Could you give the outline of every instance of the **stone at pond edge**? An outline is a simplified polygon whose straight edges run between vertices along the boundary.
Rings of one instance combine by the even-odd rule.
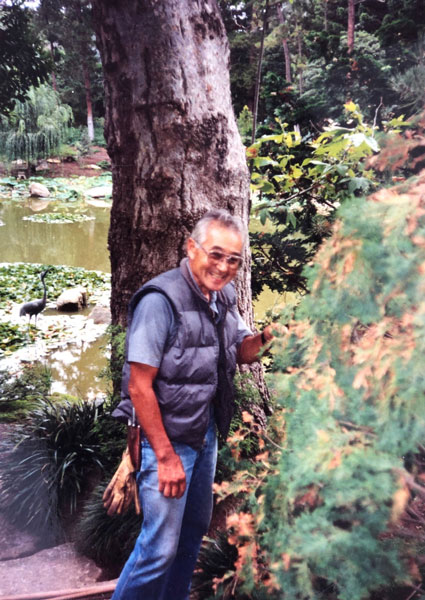
[[[111,313],[109,308],[102,306],[95,306],[87,318],[94,320],[92,321],[96,324],[111,324]]]
[[[77,286],[63,291],[56,301],[56,306],[59,310],[70,311],[77,311],[87,306],[87,293],[86,289],[82,286]]]
[[[107,196],[111,196],[112,192],[112,186],[108,185],[104,185],[106,186],[99,186],[91,188],[90,189],[86,191],[86,195],[90,196],[92,198],[99,198]]]
[[[50,192],[46,186],[37,182],[32,182],[29,187],[29,192],[31,196],[45,197],[49,197],[50,196]]]

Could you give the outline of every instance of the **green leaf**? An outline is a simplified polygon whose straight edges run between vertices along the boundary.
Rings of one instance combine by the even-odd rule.
[[[269,157],[257,157],[253,159],[253,163],[255,167],[259,167],[269,165],[278,166],[278,164],[276,161]]]

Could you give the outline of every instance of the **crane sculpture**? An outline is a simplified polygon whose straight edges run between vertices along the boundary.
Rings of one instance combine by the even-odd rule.
[[[28,326],[30,323],[32,315],[35,317],[35,325],[36,327],[37,318],[38,314],[44,309],[46,305],[47,293],[46,285],[44,280],[49,270],[48,268],[40,274],[40,278],[44,288],[43,299],[33,300],[25,303],[21,306],[19,314],[21,316],[29,315]]]

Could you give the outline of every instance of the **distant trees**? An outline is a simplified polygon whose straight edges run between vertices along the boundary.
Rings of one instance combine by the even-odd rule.
[[[93,105],[96,104],[98,114],[103,114],[103,91],[100,59],[95,45],[94,32],[91,17],[91,7],[90,2],[83,0],[74,0],[67,2],[60,0],[41,0],[35,16],[38,25],[43,35],[47,38],[54,65],[52,72],[52,84],[59,92],[63,100],[72,107],[76,123],[86,122],[89,141],[94,139],[94,115]]]
[[[418,91],[413,96],[407,91],[411,88],[420,89],[423,58],[420,43],[425,31],[425,18],[420,0],[359,1],[347,0],[343,4],[338,0],[300,0],[296,2],[283,1],[271,3],[267,16],[259,110],[259,124],[272,125],[276,115],[290,124],[300,123],[305,133],[322,124],[326,118],[342,118],[344,103],[350,100],[358,104],[367,118],[374,120],[376,111],[379,120],[400,115],[404,110],[417,110]],[[242,2],[221,2],[231,46],[231,78],[233,99],[237,115],[246,104],[252,111],[254,104],[254,86],[259,55],[263,16],[266,6],[265,0],[246,0]],[[405,85],[400,82],[406,76]]]
[[[38,87],[30,88],[24,101],[16,100],[13,110],[6,116],[0,116],[0,153],[10,160],[21,159],[31,162],[41,158],[45,158],[56,152],[65,135],[67,127],[72,121],[72,111],[70,107],[61,103],[57,92],[46,83]]]
[[[10,111],[13,107],[15,99],[23,101],[26,93],[31,86],[36,86],[47,80],[50,66],[49,60],[43,49],[42,42],[31,26],[29,10],[23,7],[21,2],[14,2],[8,6],[1,2],[0,10],[0,114]]]

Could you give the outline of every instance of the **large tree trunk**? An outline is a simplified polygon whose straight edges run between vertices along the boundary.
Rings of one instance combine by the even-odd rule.
[[[106,100],[106,138],[111,159],[114,191],[109,238],[112,278],[112,296],[111,303],[113,324],[126,325],[127,304],[132,294],[142,283],[161,272],[176,266],[184,254],[184,243],[194,224],[209,207],[223,207],[239,215],[248,223],[248,176],[243,147],[238,134],[231,105],[228,71],[228,45],[225,30],[215,1],[171,0],[126,0],[119,2],[96,0],[93,4],[99,45],[104,69]]]
[[[104,69],[106,108],[105,130],[113,177],[113,201],[108,243],[110,252],[112,280],[111,307],[113,324],[125,326],[128,301],[138,287],[157,274],[178,265],[185,253],[185,240],[198,219],[211,207],[220,207],[240,216],[248,224],[249,202],[249,179],[244,150],[236,126],[231,101],[228,69],[229,51],[225,29],[215,0],[163,0],[160,4],[154,0],[94,0],[93,6],[98,42]],[[237,282],[241,312],[252,327],[252,317],[249,260]]]

